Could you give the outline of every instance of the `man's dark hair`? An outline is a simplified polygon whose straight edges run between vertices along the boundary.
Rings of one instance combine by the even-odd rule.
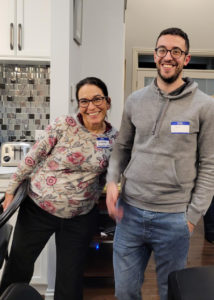
[[[176,35],[181,37],[185,40],[186,50],[187,54],[189,51],[189,47],[190,47],[189,43],[189,39],[187,34],[182,30],[180,28],[172,27],[173,28],[168,28],[162,31],[161,32],[158,37],[156,41],[156,46],[157,44],[157,43],[160,37],[164,35]]]
[[[106,84],[100,79],[95,77],[88,77],[84,79],[77,83],[76,88],[76,97],[77,101],[79,100],[78,95],[79,91],[81,87],[87,84],[92,85],[94,85],[101,89],[104,95],[104,96],[108,97],[108,92]]]

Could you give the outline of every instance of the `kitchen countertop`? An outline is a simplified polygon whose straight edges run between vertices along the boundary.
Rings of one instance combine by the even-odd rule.
[[[9,181],[12,175],[16,170],[16,167],[1,167],[0,165],[0,198],[1,200],[4,195],[5,190],[6,191]]]
[[[12,174],[16,171],[16,167],[1,167],[0,165],[0,178],[10,178]]]

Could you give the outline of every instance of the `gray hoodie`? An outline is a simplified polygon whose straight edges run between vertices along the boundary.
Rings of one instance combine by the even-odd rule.
[[[148,86],[131,94],[126,101],[119,136],[114,147],[108,170],[107,181],[119,182],[122,174],[124,179],[122,194],[125,201],[134,206],[148,210],[162,212],[187,212],[187,218],[191,223],[196,224],[200,218],[207,210],[214,194],[214,99],[198,89],[198,84],[186,78],[186,85],[178,93],[164,94],[156,85],[154,81]]]

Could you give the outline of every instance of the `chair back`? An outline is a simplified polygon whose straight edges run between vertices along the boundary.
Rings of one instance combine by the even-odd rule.
[[[168,281],[168,300],[214,300],[214,266],[202,266],[200,267],[196,267],[188,268],[172,272],[169,276]]]
[[[31,286],[26,283],[16,283],[12,284],[6,289],[2,295],[1,294],[0,300],[43,300],[43,297]]]
[[[3,263],[6,258],[7,260],[8,254],[8,247],[10,238],[12,231],[13,226],[10,224],[7,223],[0,227],[0,270],[2,267]]]

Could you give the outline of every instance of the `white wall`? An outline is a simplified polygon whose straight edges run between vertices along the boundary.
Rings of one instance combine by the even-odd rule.
[[[126,48],[125,52],[127,69],[126,70],[126,97],[131,91],[132,65],[132,47],[139,47],[149,49],[154,49],[157,36],[164,29],[170,27],[180,27],[189,35],[191,49],[202,50],[214,50],[214,46],[213,31],[214,27],[213,0],[179,0],[181,1],[173,0],[165,0],[161,1],[155,0],[128,0],[126,15]]]
[[[73,1],[69,0],[51,0],[52,7],[51,34],[51,70],[50,113],[51,121],[58,116],[74,111],[76,105],[71,105],[71,86],[75,86],[78,81],[86,77],[91,76],[99,77],[108,85],[109,95],[112,99],[112,108],[109,116],[109,120],[115,127],[119,128],[123,109],[124,95],[124,67],[125,45],[125,26],[123,22],[123,14],[124,0],[83,0],[83,28],[82,45],[77,45],[73,39]],[[48,244],[48,286],[45,295],[46,300],[53,300],[55,274],[55,249],[53,237]]]
[[[123,107],[124,97],[124,79],[125,33],[125,25],[123,22],[123,16],[124,0],[89,0],[84,1],[83,20],[84,20],[83,27],[82,59],[81,68],[81,73],[82,77],[93,76],[100,77],[107,85],[111,99],[112,97],[112,107],[109,115],[109,119],[118,129],[120,124]]]
[[[50,115],[52,120],[61,114],[65,114],[74,110],[76,105],[71,106],[70,97],[70,88],[72,84],[73,88],[77,82],[85,77],[92,76],[100,77],[107,85],[112,102],[112,108],[109,114],[109,119],[111,123],[119,129],[122,114],[124,97],[124,74],[125,40],[125,26],[123,22],[123,14],[124,0],[91,0],[83,1],[83,26],[82,43],[79,47],[73,40],[73,1],[65,0],[52,0],[52,39],[51,70]]]
[[[70,0],[64,0],[62,1],[58,0],[52,0],[51,3],[51,72],[50,107],[50,116],[51,120],[55,119],[58,115],[63,114],[68,111],[69,103],[68,104],[69,92],[70,68],[70,37],[69,39],[70,31]]]
[[[80,66],[81,62],[81,48],[73,41],[73,0],[52,0],[51,3],[51,69],[50,110],[50,116],[51,120],[55,119],[56,117],[73,111],[73,105],[71,101],[72,95],[71,88],[75,89],[75,85],[81,78],[81,70]]]

